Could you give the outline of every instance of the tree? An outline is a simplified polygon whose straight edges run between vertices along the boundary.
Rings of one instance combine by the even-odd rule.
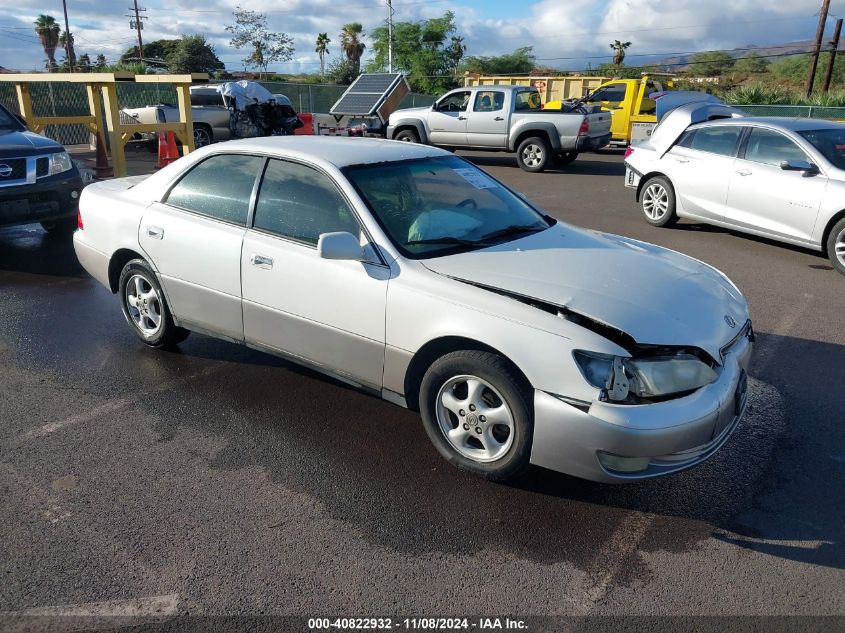
[[[59,44],[66,52],[67,59],[68,59],[71,66],[76,66],[76,57],[74,47],[74,38],[72,33],[68,31],[60,33],[59,40]]]
[[[770,64],[769,60],[762,57],[758,54],[753,51],[735,62],[735,70],[740,73],[748,75],[753,74],[761,74],[767,72]]]
[[[457,74],[459,66],[467,47],[463,43],[464,38],[461,36],[451,36],[451,43],[448,50],[449,55],[449,59],[452,65],[452,69],[455,74]]]
[[[346,58],[336,58],[328,65],[328,75],[333,83],[343,85],[349,85],[356,79],[359,73],[354,62]]]
[[[255,67],[259,69],[259,77],[266,73],[269,65],[274,63],[287,61],[291,59],[294,49],[291,37],[284,32],[272,32],[268,31],[266,14],[242,8],[239,4],[233,14],[235,18],[235,24],[226,26],[225,30],[233,34],[229,44],[237,49],[246,48],[252,52],[242,60],[246,65]]]
[[[91,72],[92,68],[90,57],[87,53],[80,55],[77,61],[77,67],[80,72]]]
[[[631,46],[631,41],[622,42],[619,40],[614,40],[614,42],[610,44],[610,48],[615,51],[613,58],[613,64],[617,67],[621,66],[626,54],[626,49]]]
[[[196,72],[214,73],[225,68],[223,62],[216,56],[213,46],[209,45],[203,35],[183,35],[166,59],[167,68],[171,73],[180,74],[186,74]]]
[[[103,53],[97,55],[94,67],[94,71],[100,71],[107,66],[107,61]]]
[[[325,71],[325,55],[329,54],[328,45],[331,41],[326,32],[323,32],[318,34],[316,41],[316,45],[315,52],[318,53],[320,61],[320,71],[321,81],[324,77]]]
[[[733,57],[727,53],[718,51],[697,53],[690,58],[691,63],[689,67],[689,71],[694,74],[700,76],[719,76],[728,72],[733,68],[735,61]]]
[[[131,63],[141,61],[151,66],[166,67],[166,60],[172,55],[179,43],[181,39],[160,39],[144,43],[144,59],[141,60],[137,45],[130,48],[120,56],[119,63]]]
[[[447,11],[442,17],[412,22],[396,22],[393,28],[393,67],[408,74],[408,81],[414,91],[432,93],[442,92],[456,85],[452,46],[445,46],[451,35],[456,30],[453,12]],[[367,67],[368,71],[383,72],[387,66],[389,46],[389,32],[387,26],[380,26],[372,31],[372,36],[374,57]],[[462,44],[459,40],[455,47],[461,47],[461,56],[463,52]]]
[[[346,57],[351,63],[356,75],[360,73],[360,60],[366,45],[360,40],[363,35],[363,27],[359,22],[355,22],[344,25],[340,34],[341,40],[341,47]]]
[[[55,71],[57,67],[55,56],[55,52],[59,42],[60,26],[52,16],[41,14],[34,23],[35,31],[38,36],[43,49],[47,58],[46,63],[47,69],[51,72]]]
[[[536,67],[536,59],[531,46],[517,49],[511,53],[498,56],[486,57],[467,57],[461,65],[462,71],[479,74],[528,74]]]

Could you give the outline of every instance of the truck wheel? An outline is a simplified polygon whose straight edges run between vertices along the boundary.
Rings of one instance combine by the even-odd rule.
[[[640,201],[644,219],[651,225],[661,227],[669,226],[677,222],[675,193],[670,181],[662,176],[656,176],[649,179],[642,187]]]
[[[577,151],[573,151],[556,154],[554,160],[554,164],[559,167],[565,167],[569,165],[575,161],[579,154]]]
[[[519,145],[517,151],[517,161],[519,166],[524,170],[530,172],[541,172],[545,169],[549,162],[551,157],[551,149],[547,141],[540,137],[531,137],[522,141]]]
[[[195,148],[200,148],[211,144],[213,141],[212,135],[210,129],[203,125],[195,125],[193,129],[194,140]]]
[[[415,131],[408,129],[401,131],[395,135],[394,140],[398,141],[414,143],[419,143],[420,139]]]

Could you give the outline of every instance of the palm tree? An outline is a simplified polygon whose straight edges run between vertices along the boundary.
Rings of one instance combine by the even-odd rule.
[[[47,57],[47,69],[52,72],[57,68],[55,57],[55,51],[59,42],[59,38],[60,26],[52,16],[41,14],[34,23],[35,29],[43,49]]]
[[[341,34],[341,46],[347,58],[351,63],[354,69],[356,76],[360,71],[360,60],[364,52],[365,44],[359,39],[363,34],[363,27],[360,23],[354,22],[344,25]]]
[[[611,49],[615,51],[613,59],[613,63],[617,68],[621,65],[624,60],[625,56],[625,50],[631,45],[631,41],[625,42],[621,42],[620,40],[616,40],[610,44]]]
[[[467,47],[463,43],[464,38],[461,36],[452,36],[450,45],[448,51],[449,58],[453,66],[454,72],[457,73],[459,64]]]
[[[59,45],[66,50],[67,59],[70,66],[75,68],[76,62],[76,57],[74,49],[74,38],[72,33],[65,31],[59,37]]]
[[[316,41],[316,47],[315,51],[319,54],[321,73],[321,81],[324,77],[325,61],[325,55],[329,54],[328,45],[331,41],[326,32],[318,34]]]

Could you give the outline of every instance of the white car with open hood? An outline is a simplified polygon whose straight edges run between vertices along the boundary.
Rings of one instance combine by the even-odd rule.
[[[723,104],[699,101],[675,108],[662,119],[649,139],[630,148],[626,154],[626,185],[634,189],[645,220],[655,226],[670,226],[682,217],[825,252],[837,270],[845,275],[845,125],[837,122],[811,119],[742,116],[742,112]]]
[[[201,149],[145,179],[119,179],[91,185],[82,194],[75,248],[81,264],[117,296],[128,324],[141,341],[153,347],[174,346],[195,330],[288,358],[419,412],[436,449],[453,464],[491,479],[506,480],[533,464],[593,480],[619,483],[671,473],[699,463],[721,447],[737,426],[747,402],[746,374],[754,338],[746,302],[739,290],[718,270],[676,252],[626,238],[583,230],[554,220],[466,160],[434,147],[385,140],[286,137],[235,141]]]

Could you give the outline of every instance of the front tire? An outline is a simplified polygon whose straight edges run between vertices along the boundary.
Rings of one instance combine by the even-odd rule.
[[[423,377],[420,393],[420,409],[426,433],[440,454],[449,462],[461,469],[494,481],[506,481],[516,476],[529,466],[533,429],[533,418],[530,389],[509,363],[496,354],[479,351],[464,350],[450,353],[435,361]]]
[[[645,220],[653,226],[662,227],[670,226],[677,221],[675,192],[669,180],[663,176],[656,176],[649,179],[643,186],[640,197],[641,209]]]
[[[156,348],[164,348],[173,346],[184,340],[191,332],[174,324],[162,289],[154,273],[143,259],[135,259],[128,262],[121,271],[119,282],[119,294],[123,313],[131,329],[145,345]]]
[[[548,165],[551,159],[552,151],[546,139],[539,137],[531,137],[522,141],[517,148],[517,160],[518,164],[523,170],[534,173],[543,171]]]
[[[829,235],[826,246],[828,255],[835,269],[840,273],[845,275],[845,217],[834,225]]]
[[[419,143],[420,140],[417,134],[414,130],[406,129],[401,131],[395,135],[394,140],[404,142],[415,143]]]

